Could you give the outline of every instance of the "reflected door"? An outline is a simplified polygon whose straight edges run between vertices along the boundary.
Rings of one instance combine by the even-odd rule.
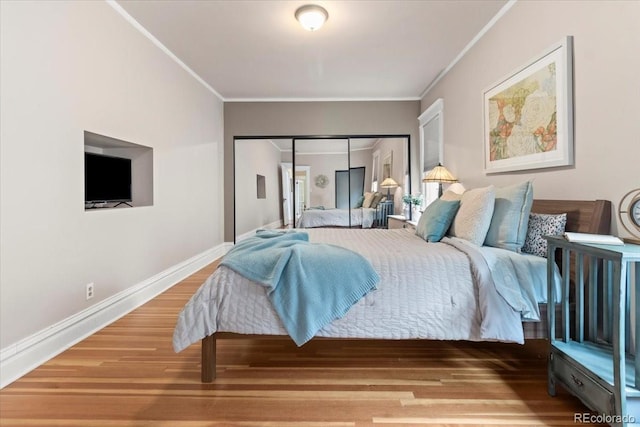
[[[348,170],[340,170],[335,172],[336,189],[336,207],[339,209],[356,208],[364,193],[365,173],[365,167],[358,167],[356,168],[351,168]]]
[[[283,219],[283,223],[287,226],[293,225],[299,218],[304,210],[308,208],[310,195],[310,168],[307,166],[295,166],[295,178],[293,172],[293,163],[281,163],[282,183],[282,187],[281,191],[282,195]]]
[[[282,195],[283,221],[285,227],[291,226],[293,223],[292,216],[293,208],[292,210],[293,197],[292,184],[291,186],[292,178],[292,163],[281,163],[282,187],[281,193]]]

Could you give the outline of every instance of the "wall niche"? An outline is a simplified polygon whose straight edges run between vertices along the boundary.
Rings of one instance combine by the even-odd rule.
[[[84,192],[85,210],[96,210],[100,208],[121,208],[153,206],[153,149],[148,147],[84,130],[84,175],[85,179]]]

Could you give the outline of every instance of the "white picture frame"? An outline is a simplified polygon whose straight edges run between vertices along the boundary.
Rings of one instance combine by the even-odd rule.
[[[483,91],[484,170],[486,174],[532,169],[573,165],[574,134],[573,129],[573,97],[572,36],[567,36],[524,65]]]
[[[393,176],[393,151],[389,151],[389,152],[385,154],[384,158],[383,158],[381,171],[382,173],[382,178],[381,182],[388,178],[392,178]]]

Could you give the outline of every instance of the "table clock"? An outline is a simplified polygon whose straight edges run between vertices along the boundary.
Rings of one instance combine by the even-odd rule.
[[[624,239],[630,242],[640,244],[640,188],[629,191],[621,200],[618,207],[618,215],[621,223],[625,230],[631,234],[634,237],[630,239]]]

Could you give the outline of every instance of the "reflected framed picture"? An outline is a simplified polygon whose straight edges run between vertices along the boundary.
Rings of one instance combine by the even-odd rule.
[[[488,88],[484,92],[484,173],[493,173],[573,165],[573,95],[572,36],[567,36],[541,54]]]
[[[392,176],[393,155],[393,151],[391,151],[387,153],[383,159],[382,168],[382,181],[383,181],[388,178],[391,178]]]

